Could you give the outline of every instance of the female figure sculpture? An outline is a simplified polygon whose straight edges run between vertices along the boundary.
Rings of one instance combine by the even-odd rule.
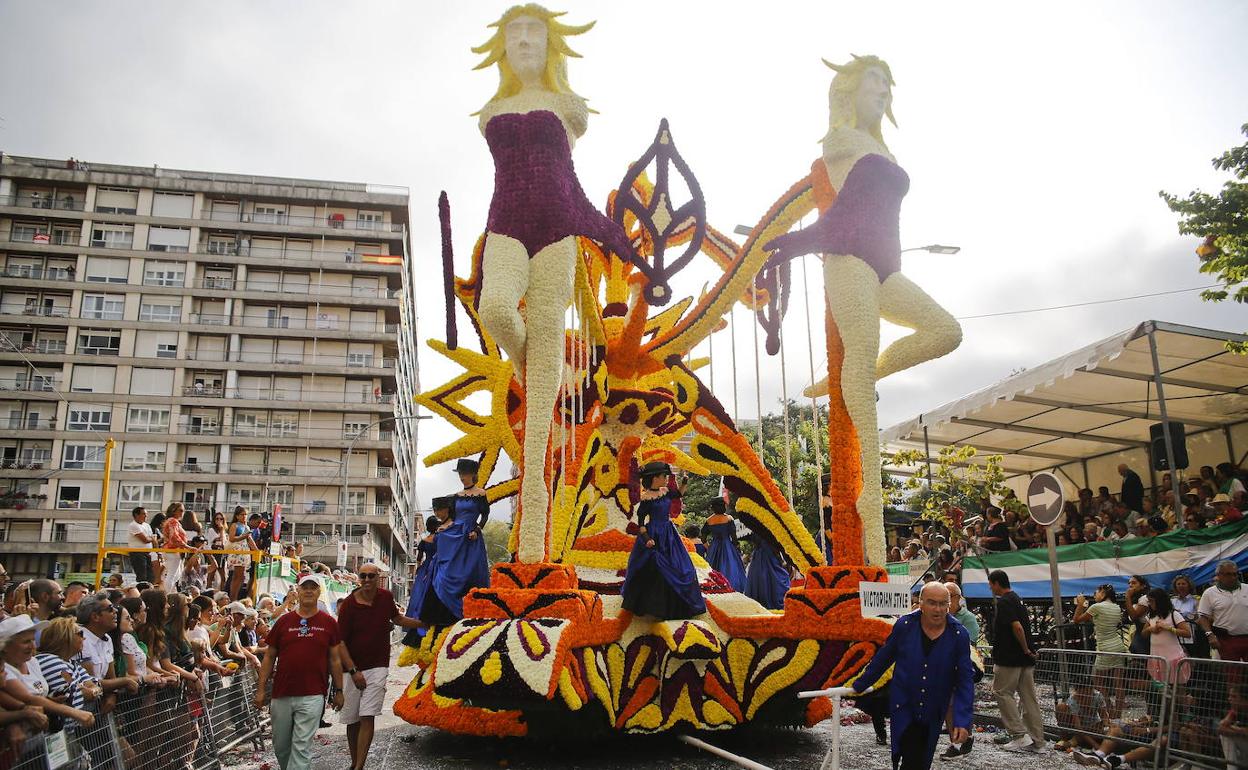
[[[901,274],[898,215],[910,179],[886,147],[881,130],[884,116],[896,124],[891,111],[893,78],[887,63],[875,56],[856,57],[845,65],[826,64],[836,72],[829,93],[830,126],[823,140],[823,168],[835,198],[811,227],[775,238],[764,247],[774,251],[768,261],[769,268],[810,252],[823,254],[827,305],[844,353],[839,370],[839,393],[830,393],[828,379],[811,386],[806,395],[841,395],[861,450],[861,489],[855,504],[864,532],[866,562],[881,565],[885,562],[875,386],[878,379],[951,352],[961,342],[961,330],[956,320],[917,285]],[[914,330],[880,352],[880,319]]]
[[[541,561],[547,555],[549,494],[545,474],[545,461],[564,360],[564,314],[572,296],[579,237],[593,238],[621,256],[633,251],[621,228],[592,206],[577,180],[571,157],[571,146],[586,129],[588,110],[585,100],[570,90],[566,73],[566,57],[575,55],[565,38],[585,32],[594,25],[570,26],[557,21],[558,14],[533,3],[509,9],[493,26],[497,32],[484,44],[472,50],[487,56],[476,69],[497,65],[501,76],[497,94],[481,109],[479,125],[495,161],[495,183],[482,256],[479,316],[482,325],[510,358],[525,392],[524,440],[522,447],[518,560],[525,562]],[[518,308],[522,299],[526,307],[523,315]]]

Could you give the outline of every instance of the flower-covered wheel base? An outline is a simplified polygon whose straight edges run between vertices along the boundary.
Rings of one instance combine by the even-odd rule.
[[[470,735],[519,736],[596,730],[651,734],[672,729],[726,729],[749,723],[799,726],[816,724],[831,712],[827,699],[801,700],[797,692],[841,685],[855,677],[888,634],[889,623],[860,615],[858,582],[886,580],[882,570],[872,567],[816,567],[786,595],[783,612],[771,612],[739,593],[706,593],[708,613],[689,620],[655,621],[620,609],[620,598],[580,589],[575,568],[561,564],[495,564],[489,589],[474,589],[465,600],[465,618],[452,627],[431,633],[416,660],[420,669],[395,706],[395,713],[409,722]]]

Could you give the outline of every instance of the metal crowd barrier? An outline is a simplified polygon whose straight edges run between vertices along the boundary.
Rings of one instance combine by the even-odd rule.
[[[1185,762],[1193,766],[1212,768],[1235,767],[1248,767],[1248,676],[1248,662],[1187,658],[1178,662],[1175,667],[1177,682],[1168,717],[1171,727],[1168,753],[1171,762]]]
[[[113,712],[96,716],[95,724],[88,729],[70,722],[57,731],[30,735],[21,748],[10,748],[9,763],[0,758],[0,766],[10,770],[162,770],[191,767],[195,770],[220,770],[222,756],[239,747],[262,750],[269,722],[267,712],[257,712],[253,704],[258,678],[255,670],[247,667],[227,677],[210,674],[207,687],[197,691],[181,684],[164,687],[142,686],[137,694],[122,693]]]

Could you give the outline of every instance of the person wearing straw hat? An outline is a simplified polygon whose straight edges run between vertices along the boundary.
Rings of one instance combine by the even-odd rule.
[[[340,653],[341,640],[336,620],[318,606],[322,585],[317,575],[300,576],[296,591],[299,602],[294,610],[283,615],[275,622],[266,639],[267,646],[260,670],[254,704],[259,710],[269,702],[267,687],[271,677],[273,682],[272,701],[269,705],[272,724],[274,750],[282,770],[308,770],[311,766],[311,747],[322,714],[327,680],[332,679],[332,703],[335,710],[340,710],[344,702]]]
[[[694,567],[688,552],[669,516],[672,503],[681,496],[678,490],[667,488],[672,471],[666,462],[650,462],[640,469],[641,500],[637,508],[635,522],[638,527],[638,535],[628,560],[625,580],[622,586],[623,608],[636,615],[648,615],[663,620],[691,618],[707,611]]]
[[[891,665],[895,669],[890,683],[891,749],[893,770],[926,770],[930,767],[946,716],[952,706],[950,738],[953,744],[964,745],[971,737],[974,667],[970,655],[970,637],[964,626],[949,614],[952,598],[942,583],[928,582],[920,591],[920,608],[898,618],[885,642],[852,685],[855,692],[864,692],[878,681]]]

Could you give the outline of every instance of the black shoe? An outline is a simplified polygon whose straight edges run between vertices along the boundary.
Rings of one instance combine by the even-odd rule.
[[[889,745],[889,741],[887,735],[881,733],[877,733],[875,738],[877,745],[884,746]]]
[[[322,729],[327,728],[332,726],[332,724],[322,719],[319,724],[319,728],[317,729]]]
[[[954,745],[950,744],[945,751],[940,754],[940,759],[945,760],[951,760],[962,756],[962,750]]]
[[[974,737],[970,736],[963,744],[960,750],[960,755],[966,755],[972,752],[974,742]]]

